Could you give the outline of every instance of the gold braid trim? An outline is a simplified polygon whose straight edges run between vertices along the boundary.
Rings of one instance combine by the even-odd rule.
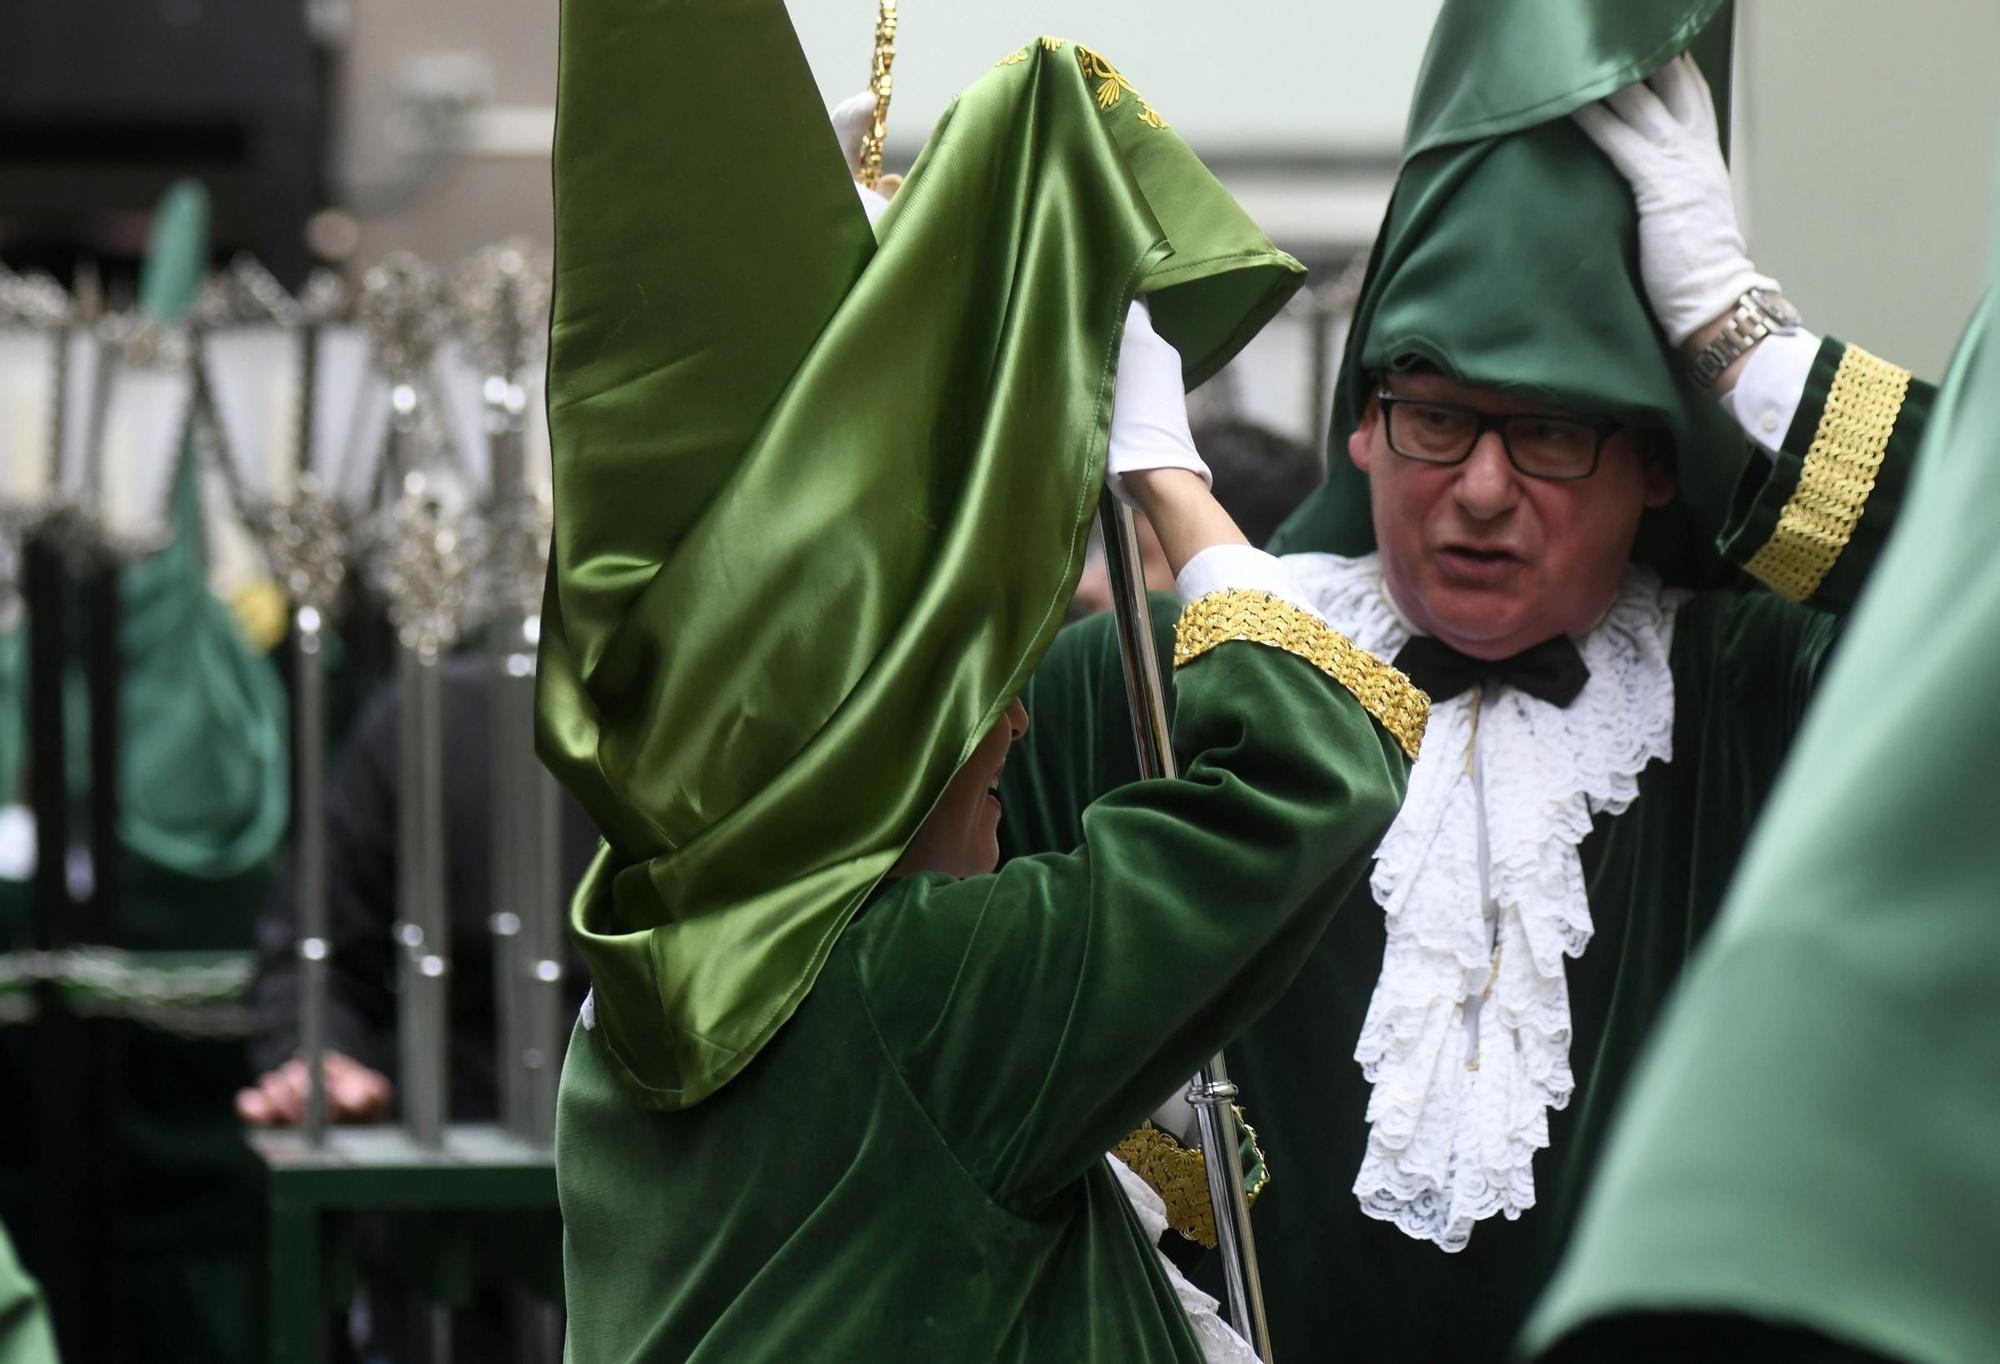
[[[1911,379],[1910,372],[1850,345],[1836,369],[1821,419],[1808,450],[1798,485],[1782,510],[1771,538],[1747,562],[1746,569],[1784,597],[1803,602],[1815,593],[1848,544],[1872,492]]]
[[[1112,1152],[1162,1198],[1170,1226],[1185,1238],[1212,1250],[1217,1244],[1213,1205],[1209,1195],[1205,1162],[1201,1150],[1189,1148],[1148,1121],[1121,1141]],[[1256,1166],[1252,1182],[1246,1189],[1247,1200],[1252,1206],[1270,1180],[1268,1165],[1253,1128],[1244,1120],[1242,1108],[1234,1108],[1238,1125],[1249,1141]]]
[[[1429,715],[1430,699],[1394,667],[1362,649],[1309,612],[1262,592],[1228,590],[1208,594],[1186,606],[1176,626],[1175,668],[1183,667],[1223,642],[1244,641],[1276,647],[1308,661],[1349,690],[1415,762]]]

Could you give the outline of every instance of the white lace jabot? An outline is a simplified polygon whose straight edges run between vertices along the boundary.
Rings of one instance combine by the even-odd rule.
[[[1512,1220],[1535,1203],[1532,1154],[1548,1144],[1547,1111],[1566,1107],[1575,1086],[1568,1059],[1572,1027],[1563,958],[1580,958],[1594,931],[1577,850],[1597,813],[1620,813],[1636,799],[1638,775],[1651,761],[1670,761],[1675,696],[1668,664],[1675,613],[1688,594],[1663,589],[1656,574],[1634,566],[1604,620],[1577,644],[1591,676],[1574,703],[1563,709],[1508,688],[1470,692],[1434,706],[1402,810],[1379,847],[1370,885],[1387,918],[1384,961],[1354,1055],[1371,1085],[1368,1144],[1353,1188],[1364,1212],[1451,1252],[1466,1247],[1475,1223],[1500,1212]],[[1317,554],[1286,556],[1284,564],[1329,623],[1378,656],[1392,658],[1412,633],[1389,601],[1377,554],[1355,559]]]

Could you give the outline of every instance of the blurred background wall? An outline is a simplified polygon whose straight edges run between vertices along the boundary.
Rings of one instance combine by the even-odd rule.
[[[1735,153],[1746,229],[1757,264],[1779,279],[1814,324],[1937,379],[1986,279],[2000,96],[1995,64],[2000,35],[2000,10],[1984,0],[1903,0],[1892,6],[1864,0],[1742,0],[1737,45],[1738,123]]]

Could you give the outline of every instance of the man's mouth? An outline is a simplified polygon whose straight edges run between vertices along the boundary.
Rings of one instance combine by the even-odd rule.
[[[1445,545],[1435,552],[1435,560],[1446,577],[1477,583],[1490,582],[1509,575],[1525,563],[1523,557],[1510,550],[1496,546],[1471,544]]]
[[[1462,557],[1478,562],[1520,562],[1521,555],[1499,546],[1466,544],[1445,545],[1440,552]]]

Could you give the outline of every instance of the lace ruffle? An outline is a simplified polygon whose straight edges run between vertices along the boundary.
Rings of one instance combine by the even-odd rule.
[[[1196,1288],[1157,1247],[1155,1251],[1167,1276],[1208,1364],[1257,1364],[1257,1357],[1245,1340],[1220,1318],[1217,1300]],[[1107,1154],[1106,1159],[1151,1241],[1156,1245],[1169,1226],[1165,1205],[1159,1194],[1117,1156]]]
[[[1487,886],[1495,915],[1489,924],[1482,897],[1478,791],[1470,769],[1475,710],[1470,693],[1433,706],[1423,754],[1414,767],[1403,809],[1379,847],[1371,887],[1387,918],[1384,962],[1354,1054],[1372,1088],[1367,1149],[1353,1188],[1363,1210],[1449,1252],[1465,1248],[1475,1223],[1498,1213],[1514,1219],[1535,1204],[1532,1155],[1548,1144],[1548,1110],[1566,1107],[1575,1086],[1569,1062],[1571,1024],[1564,961],[1582,956],[1594,931],[1577,850],[1597,813],[1620,814],[1637,796],[1639,775],[1649,763],[1670,761],[1674,707],[1669,657],[1675,613],[1687,594],[1665,590],[1650,570],[1633,567],[1606,617],[1578,646],[1592,676],[1566,710],[1506,688],[1479,700],[1477,735],[1485,794]],[[1411,634],[1383,587],[1378,559],[1299,554],[1284,561],[1324,617],[1365,649],[1391,658]]]

